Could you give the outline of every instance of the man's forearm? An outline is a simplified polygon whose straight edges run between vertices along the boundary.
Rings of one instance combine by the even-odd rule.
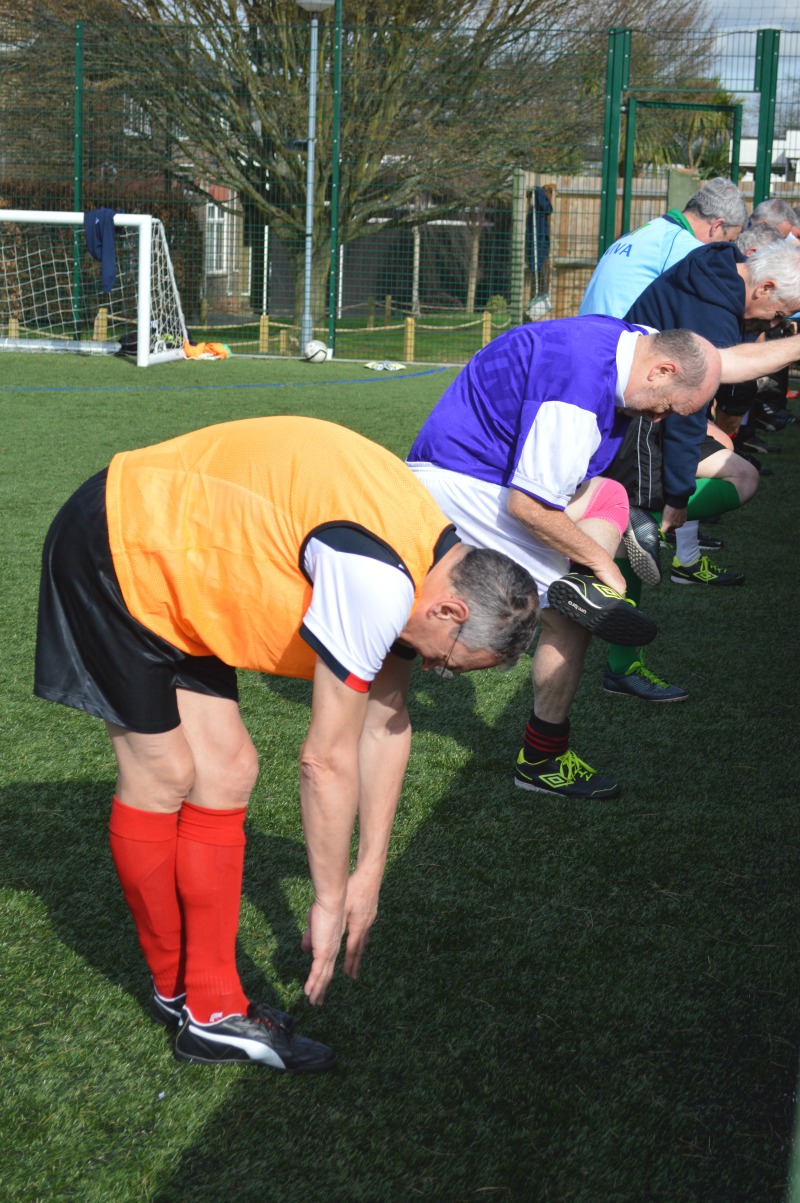
[[[358,865],[379,875],[383,873],[391,833],[411,747],[411,727],[406,704],[406,699],[413,663],[389,656],[371,689],[366,718],[359,745],[360,790],[358,814],[359,835]]]
[[[301,754],[300,793],[301,813],[310,871],[316,898],[327,907],[343,907],[349,873],[351,839],[358,804],[359,784],[359,773],[357,761],[343,769],[317,763]]]
[[[532,536],[546,546],[559,552],[574,562],[586,565],[594,571],[606,565],[610,558],[603,548],[579,528],[565,512],[547,507],[515,489],[510,489],[509,494],[508,512],[524,525]]]
[[[757,343],[745,343],[730,348],[720,349],[721,367],[721,383],[728,384],[743,383],[774,372],[800,359],[800,334],[785,338],[780,338]]]
[[[361,785],[358,812],[358,866],[381,877],[385,866],[389,843],[411,746],[411,733],[409,724],[404,730],[393,733],[365,729],[362,736],[359,754]]]

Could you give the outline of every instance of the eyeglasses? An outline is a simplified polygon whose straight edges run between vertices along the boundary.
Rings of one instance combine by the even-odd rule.
[[[459,624],[455,636],[445,659],[443,665],[434,667],[432,671],[442,680],[452,680],[456,674],[448,666],[456,644],[460,638],[463,624]]]

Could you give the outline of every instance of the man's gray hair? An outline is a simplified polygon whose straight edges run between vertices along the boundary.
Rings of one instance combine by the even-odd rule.
[[[469,615],[462,628],[460,639],[471,650],[487,649],[503,659],[502,667],[510,668],[529,647],[534,636],[539,614],[538,593],[534,580],[528,571],[504,554],[495,550],[467,547],[466,553],[450,572],[454,593],[469,606]]]
[[[683,211],[687,213],[694,213],[707,221],[721,218],[726,228],[744,226],[747,220],[747,211],[743,195],[732,181],[723,177],[715,177],[702,186],[689,200]]]
[[[748,258],[746,265],[750,285],[755,286],[768,279],[775,283],[775,299],[793,312],[800,309],[800,242],[790,242],[780,239],[761,248]]]
[[[752,252],[772,243],[782,240],[782,236],[776,228],[763,222],[746,228],[735,241],[737,248],[744,254],[748,255]]]
[[[794,208],[786,201],[778,197],[774,197],[765,200],[756,205],[751,214],[750,222],[755,223],[763,222],[767,224],[776,225],[789,221],[792,225],[796,224],[796,216]]]
[[[676,388],[694,391],[703,386],[708,370],[708,362],[705,348],[698,336],[688,329],[677,328],[660,332],[653,335],[653,347],[656,353],[665,355],[675,360],[678,370],[674,382]]]

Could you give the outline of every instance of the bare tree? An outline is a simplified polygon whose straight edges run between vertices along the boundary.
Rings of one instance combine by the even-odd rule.
[[[486,205],[508,196],[512,167],[575,169],[594,155],[601,140],[607,23],[658,25],[689,29],[703,17],[702,9],[686,0],[619,0],[613,11],[579,0],[348,0],[344,33],[339,186],[340,238],[343,244],[392,226],[414,226],[462,209],[473,215],[472,263]],[[305,137],[308,96],[308,21],[291,0],[51,0],[46,9],[55,19],[83,18],[102,39],[102,67],[92,66],[88,86],[97,105],[124,110],[124,122],[140,122],[136,140],[94,136],[92,169],[156,175],[195,191],[213,183],[227,187],[243,206],[251,227],[268,224],[296,265],[296,310],[300,310],[306,181]],[[312,302],[318,323],[323,311],[330,251],[329,209],[333,168],[332,19],[322,19],[315,179]],[[654,73],[669,78],[672,59]]]

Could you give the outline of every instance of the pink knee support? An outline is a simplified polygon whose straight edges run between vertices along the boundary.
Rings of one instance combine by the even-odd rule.
[[[629,500],[625,489],[619,482],[609,479],[602,479],[590,497],[586,509],[582,515],[580,521],[592,518],[605,521],[616,527],[622,537],[628,525],[629,517]]]

